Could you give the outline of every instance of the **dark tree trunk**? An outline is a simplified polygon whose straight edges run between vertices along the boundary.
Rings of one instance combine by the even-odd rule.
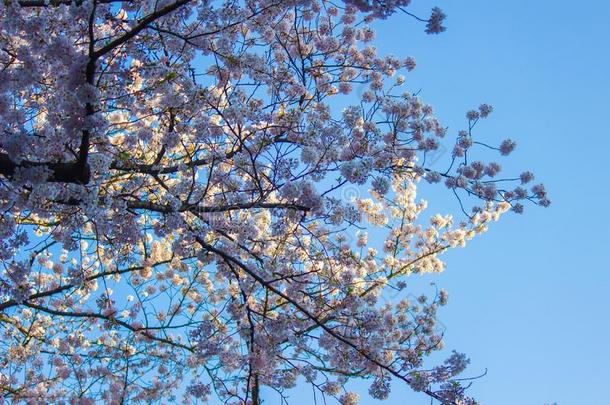
[[[251,391],[252,403],[252,405],[260,405],[259,392],[260,388],[259,383],[259,379],[258,374],[255,374],[253,378],[253,383]]]
[[[46,167],[51,173],[51,177],[46,181],[53,182],[58,182],[82,184],[87,184],[90,180],[90,169],[88,165],[77,162],[62,163],[48,162],[39,162],[23,161],[18,164],[10,159],[8,155],[4,153],[0,153],[0,174],[9,179],[13,177],[18,168],[26,169],[36,167]]]

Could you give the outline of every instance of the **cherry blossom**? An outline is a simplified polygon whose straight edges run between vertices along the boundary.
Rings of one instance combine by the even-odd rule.
[[[505,175],[500,163],[479,158],[480,150],[491,151],[501,160],[516,148],[512,139],[491,145],[477,138],[478,122],[491,116],[493,108],[486,103],[468,112],[461,132],[446,128],[422,99],[408,89],[414,58],[379,55],[373,45],[372,22],[406,12],[431,35],[444,31],[445,14],[435,7],[427,20],[410,13],[408,0],[283,1],[263,0],[227,1],[10,0],[0,4],[0,301],[0,393],[12,403],[202,403],[213,397],[231,404],[260,404],[260,386],[272,387],[282,397],[298,383],[310,383],[316,392],[344,404],[356,404],[360,398],[348,386],[353,379],[369,379],[372,398],[387,399],[393,384],[403,384],[445,404],[471,404],[461,377],[469,359],[455,352],[441,365],[427,365],[427,355],[444,347],[436,312],[449,301],[447,292],[433,288],[414,299],[407,287],[409,275],[443,272],[442,252],[466,245],[509,211],[523,212],[525,202],[545,206],[551,204],[543,184],[529,185],[534,174]],[[433,183],[457,202],[455,213],[430,213],[417,191],[422,182]],[[454,152],[435,159],[445,145]],[[386,298],[398,290],[398,299]]]

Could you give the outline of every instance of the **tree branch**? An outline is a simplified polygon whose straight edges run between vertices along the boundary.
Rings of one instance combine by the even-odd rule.
[[[192,0],[181,0],[168,5],[148,15],[129,31],[123,35],[113,40],[101,48],[94,52],[94,57],[97,59],[134,37],[143,30],[147,28],[149,24],[162,17],[170,13],[191,1]]]
[[[89,184],[91,174],[89,166],[86,164],[83,166],[76,162],[61,163],[53,162],[36,162],[24,160],[19,163],[14,162],[7,153],[0,153],[0,174],[9,179],[12,179],[18,169],[27,169],[37,167],[44,167],[49,170],[51,174],[47,181],[52,182],[60,182],[82,184]]]

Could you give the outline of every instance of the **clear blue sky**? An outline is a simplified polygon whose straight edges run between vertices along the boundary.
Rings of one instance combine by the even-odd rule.
[[[450,304],[439,313],[446,330],[446,348],[467,352],[472,361],[469,373],[473,376],[488,368],[488,375],[474,383],[470,392],[486,405],[524,405],[556,402],[560,405],[608,405],[607,385],[610,381],[610,268],[605,251],[610,243],[608,214],[610,147],[610,1],[524,0],[502,1],[476,0],[414,0],[411,10],[425,17],[430,7],[438,4],[448,15],[447,32],[435,37],[424,35],[422,26],[399,14],[381,24],[376,43],[383,53],[415,57],[419,67],[406,78],[412,89],[422,89],[421,97],[434,106],[438,117],[454,131],[463,127],[465,111],[486,101],[495,107],[495,113],[476,130],[478,135],[492,142],[508,137],[518,140],[518,148],[504,168],[531,169],[548,188],[553,205],[548,209],[527,206],[524,216],[509,215],[478,240],[445,256],[449,268],[440,276],[417,277],[414,288],[433,281],[450,292]],[[429,399],[394,385],[391,397],[382,403],[366,397],[367,385],[357,386],[364,404],[429,405]],[[290,404],[312,404],[310,387],[301,386],[292,392]],[[456,210],[448,193],[423,195],[431,201],[440,196],[446,200],[431,206]],[[267,395],[267,404],[279,403],[277,396]]]

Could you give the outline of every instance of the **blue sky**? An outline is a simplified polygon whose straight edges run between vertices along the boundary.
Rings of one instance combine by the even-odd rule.
[[[610,1],[529,0],[495,1],[417,0],[410,9],[425,17],[430,7],[438,4],[448,15],[447,32],[435,37],[424,35],[422,27],[405,15],[397,15],[380,25],[376,43],[381,52],[415,57],[419,67],[406,78],[411,90],[421,89],[421,97],[435,107],[436,115],[454,132],[465,126],[464,112],[484,102],[492,104],[496,111],[476,129],[477,136],[496,144],[507,136],[518,141],[518,147],[509,160],[501,162],[507,172],[531,169],[548,188],[553,205],[548,209],[527,206],[524,216],[510,215],[464,249],[456,250],[444,256],[449,266],[443,275],[418,277],[409,284],[420,293],[431,280],[450,292],[450,304],[439,313],[446,330],[446,348],[466,352],[473,362],[467,372],[474,376],[488,369],[487,375],[476,381],[469,391],[483,403],[500,405],[556,403],[560,405],[608,404],[606,384],[610,381],[610,322],[608,299],[610,292],[610,267],[605,255],[610,227],[608,216],[610,137],[608,126],[610,115]],[[395,404],[426,405],[430,400],[395,384],[390,399],[382,402],[367,398],[367,384],[357,385],[363,404]],[[455,203],[447,192],[423,191],[433,210],[456,210]],[[312,404],[310,387],[301,386],[292,392],[290,404]],[[265,401],[270,404],[279,403],[278,398],[270,394]]]

